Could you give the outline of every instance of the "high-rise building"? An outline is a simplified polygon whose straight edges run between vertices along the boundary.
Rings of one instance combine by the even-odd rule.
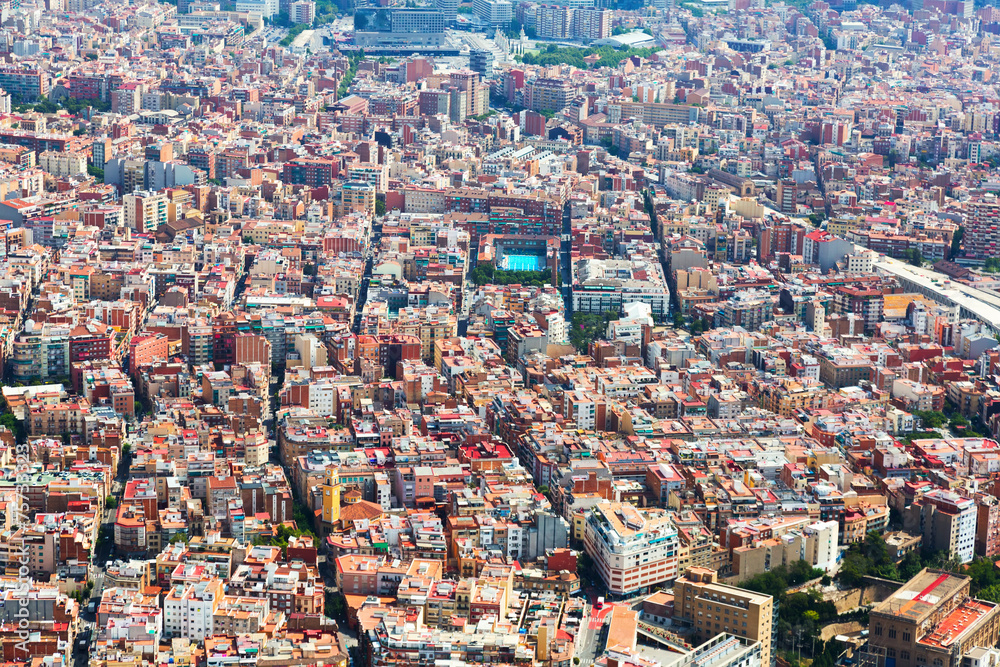
[[[535,111],[560,111],[568,105],[574,94],[574,90],[570,83],[557,79],[537,79],[526,86],[525,96],[526,102],[525,107]]]
[[[660,509],[640,509],[628,503],[610,502],[597,503],[587,518],[584,536],[585,548],[608,591],[613,595],[628,595],[674,579],[678,575],[679,549],[678,532],[667,511]]]
[[[795,213],[797,209],[797,185],[794,180],[787,179],[778,182],[776,197],[780,212],[788,214]]]
[[[470,69],[476,72],[485,79],[492,78],[493,74],[494,60],[494,55],[492,51],[488,49],[474,49],[470,51]]]
[[[450,101],[451,95],[448,90],[440,89],[420,90],[419,97],[419,107],[421,116],[446,115],[450,115]]]
[[[574,10],[572,20],[571,33],[573,37],[586,41],[610,38],[612,26],[613,12],[607,9],[597,9],[583,8]]]
[[[238,0],[235,4],[236,11],[247,12],[260,12],[263,18],[270,18],[278,14],[279,10],[279,4],[277,0]]]
[[[924,547],[936,551],[945,551],[963,563],[970,562],[974,556],[977,520],[976,501],[942,489],[936,489],[927,493],[904,509],[904,529],[914,534],[922,534]]]
[[[458,90],[461,94],[452,99],[452,117],[457,123],[462,120],[455,118],[457,112],[455,105],[457,100],[464,104],[461,117],[479,115],[488,111],[489,88],[479,83],[480,74],[470,68],[453,72],[450,76],[450,81]]]
[[[342,187],[342,198],[345,211],[354,212],[364,212],[374,217],[376,196],[375,187],[371,182],[353,181],[345,183]]]
[[[1000,501],[994,496],[982,493],[976,493],[975,498],[977,509],[977,523],[975,549],[976,554],[990,558],[1000,555]]]
[[[289,19],[294,23],[312,24],[315,19],[315,3],[311,0],[299,0],[290,4],[289,9]]]
[[[124,225],[140,232],[155,231],[159,226],[168,223],[168,198],[166,194],[159,194],[148,191],[137,191],[123,195]]]
[[[941,570],[924,569],[870,612],[868,645],[858,664],[881,664],[899,667],[917,667],[923,665],[942,667],[960,667],[966,654],[975,647],[991,647],[997,643],[1000,611],[999,605],[970,597],[971,578]],[[882,658],[880,663],[866,663],[867,657]]]
[[[1000,251],[1000,202],[994,194],[988,193],[980,199],[969,203],[969,213],[966,222],[963,239],[966,256],[980,258],[997,257]]]
[[[483,22],[493,26],[497,26],[506,25],[510,23],[513,17],[513,4],[508,0],[474,0],[473,5],[473,11]]]
[[[441,12],[446,22],[453,23],[457,19],[458,0],[435,0],[434,7]]]
[[[572,35],[572,26],[574,10],[569,7],[554,5],[539,5],[536,10],[536,30],[539,37],[550,39],[569,39]]]
[[[775,656],[773,627],[776,620],[777,609],[771,596],[718,583],[716,571],[707,568],[693,567],[674,582],[674,618],[690,626],[698,640],[704,641],[722,633],[728,633],[742,638],[759,642],[761,646],[761,664],[770,665]]]
[[[214,613],[224,595],[223,584],[219,578],[190,584],[181,584],[174,586],[164,600],[163,607],[165,611],[164,634],[171,637],[179,637],[199,641],[212,635]]]

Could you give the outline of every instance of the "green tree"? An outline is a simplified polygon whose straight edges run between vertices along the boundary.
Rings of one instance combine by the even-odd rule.
[[[522,61],[527,64],[544,66],[560,64],[570,65],[579,69],[598,69],[602,67],[617,67],[623,60],[635,56],[642,58],[648,58],[656,52],[656,48],[642,49],[616,49],[610,46],[584,48],[572,47],[560,48],[550,43],[545,50],[538,53],[528,53],[523,56]],[[600,58],[592,64],[583,59],[595,54]]]
[[[619,315],[616,311],[609,311],[603,314],[587,313],[574,313],[571,321],[570,342],[580,353],[586,353],[591,342],[606,337],[607,322],[618,319]]]
[[[947,423],[948,419],[944,413],[939,411],[914,411],[913,414],[922,420],[923,426],[933,429],[941,428]]]
[[[386,211],[386,204],[385,200],[381,199],[377,199],[375,203],[375,213],[377,217],[381,217],[385,215]]]
[[[7,412],[0,416],[0,425],[5,427],[13,433],[16,442],[22,442],[26,439],[27,433],[26,427],[22,421],[16,418],[12,412]]]
[[[308,28],[309,24],[294,24],[289,30],[286,36],[279,41],[279,45],[286,47],[290,46],[296,37]]]
[[[951,256],[954,257],[960,254],[962,243],[964,236],[964,227],[959,226],[952,238],[951,243]]]
[[[326,616],[341,620],[346,619],[347,609],[346,598],[345,600],[344,595],[338,592],[327,592],[324,608],[324,612]]]
[[[918,551],[914,550],[906,553],[897,567],[901,580],[908,580],[914,577],[923,569],[924,565]]]
[[[870,531],[862,542],[851,544],[847,552],[842,559],[840,569],[837,574],[837,580],[842,584],[848,587],[857,587],[863,584],[865,576],[871,576],[898,581],[902,580],[896,565],[890,557],[882,535],[875,531]]]

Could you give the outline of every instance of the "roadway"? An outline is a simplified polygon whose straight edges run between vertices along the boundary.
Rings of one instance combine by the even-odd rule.
[[[562,294],[565,302],[565,318],[568,323],[572,318],[572,274],[570,265],[572,244],[570,240],[571,236],[571,202],[565,202],[563,209],[562,232],[560,247],[560,273]]]
[[[105,508],[97,527],[98,534],[104,532],[104,538],[99,546],[95,545],[91,552],[90,571],[90,580],[93,584],[90,597],[81,603],[78,627],[72,650],[74,667],[88,667],[91,648],[98,638],[98,631],[96,614],[89,611],[88,607],[91,602],[95,603],[95,607],[99,605],[103,594],[107,563],[112,559],[115,509]],[[112,484],[111,494],[120,504],[128,469],[128,461],[122,460],[118,473]],[[81,638],[87,642],[84,646],[80,645]]]
[[[372,276],[374,254],[380,246],[382,231],[382,223],[373,224],[371,241],[363,256],[365,264],[365,269],[359,289],[356,305],[356,312],[352,329],[354,333],[359,334],[363,308],[367,301],[369,287]]]

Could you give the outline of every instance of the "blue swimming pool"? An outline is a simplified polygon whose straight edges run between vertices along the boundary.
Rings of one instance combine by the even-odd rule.
[[[534,255],[520,255],[508,254],[503,257],[501,265],[501,270],[520,271],[537,271],[546,269],[545,257]]]

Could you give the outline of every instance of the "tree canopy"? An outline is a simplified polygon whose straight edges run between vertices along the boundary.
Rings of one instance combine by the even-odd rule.
[[[616,67],[624,60],[633,56],[648,58],[658,51],[654,48],[638,48],[618,49],[608,46],[584,48],[574,47],[560,47],[550,44],[544,50],[537,53],[526,53],[522,58],[522,63],[545,66],[563,64],[569,65],[582,69],[598,69],[602,67]],[[597,55],[601,58],[592,64],[583,59],[592,55]]]

